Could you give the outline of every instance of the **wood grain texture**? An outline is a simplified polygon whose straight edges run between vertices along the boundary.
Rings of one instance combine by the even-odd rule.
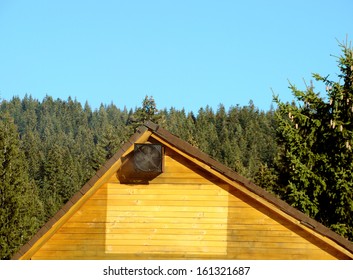
[[[230,186],[170,149],[166,149],[164,173],[154,178],[146,184],[121,184],[117,174],[113,174],[71,217],[32,257],[32,259],[327,259],[344,258],[342,254],[299,227],[270,211],[265,207],[238,192],[232,191]]]

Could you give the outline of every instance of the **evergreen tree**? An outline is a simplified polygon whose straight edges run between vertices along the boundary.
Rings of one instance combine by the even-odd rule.
[[[133,115],[132,115],[128,121],[128,123],[134,130],[138,127],[142,125],[147,121],[151,121],[155,123],[161,124],[162,122],[162,115],[160,115],[156,105],[156,103],[153,97],[151,96],[149,97],[146,95],[142,103],[142,107],[137,108],[137,109]]]
[[[192,113],[186,115],[185,109],[178,110],[173,107],[168,111],[166,109],[161,112],[162,116],[161,118],[165,120],[163,126],[172,133],[176,135],[187,142],[195,145],[194,133],[195,129],[195,119]]]
[[[220,144],[218,140],[218,136],[217,131],[215,124],[215,115],[211,107],[207,106],[205,109],[201,108],[198,113],[196,120],[195,127],[195,137],[196,145],[199,149],[213,157],[217,159],[217,155]]]
[[[38,198],[38,193],[34,187],[33,183],[28,177],[28,167],[24,158],[24,154],[21,152],[17,129],[12,119],[5,114],[0,119],[0,257],[7,260],[19,247],[25,243],[38,228],[42,220],[42,207]]]
[[[65,186],[61,183],[65,177],[64,162],[64,150],[62,146],[58,144],[54,144],[51,148],[46,155],[45,160],[42,171],[43,177],[40,187],[41,191],[41,198],[44,204],[45,209],[46,219],[48,219],[54,215],[58,211],[60,207],[64,202],[62,197],[60,194],[62,188],[66,188],[69,186]]]
[[[305,91],[298,90],[294,85],[289,85],[297,101],[291,104],[282,102],[275,96],[275,100],[279,109],[277,114],[278,126],[278,137],[281,148],[279,164],[280,177],[282,188],[278,190],[282,197],[294,206],[345,236],[353,239],[353,105],[353,51],[351,47],[341,44],[342,54],[339,58],[338,65],[341,73],[337,82],[316,74],[312,75],[316,80],[326,84],[327,98],[321,96],[314,89],[312,84],[308,85]]]

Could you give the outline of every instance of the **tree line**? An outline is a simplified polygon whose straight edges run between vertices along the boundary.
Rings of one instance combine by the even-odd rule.
[[[28,95],[21,99],[17,97],[0,101],[0,259],[8,259],[22,245],[79,190],[104,162],[111,157],[134,132],[137,127],[147,120],[152,120],[226,165],[342,235],[353,240],[352,216],[353,210],[353,126],[352,122],[353,112],[353,54],[351,46],[341,44],[342,54],[338,61],[340,74],[336,82],[315,73],[314,78],[326,85],[326,95],[322,98],[311,83],[303,92],[290,84],[295,100],[291,103],[282,103],[278,97],[274,97],[276,107],[267,111],[259,110],[251,100],[247,106],[233,106],[227,109],[221,104],[216,110],[207,106],[194,113],[172,108],[159,110],[153,98],[146,96],[140,107],[133,109],[119,109],[116,104],[103,105],[93,110],[87,102],[83,104],[70,98],[63,100],[47,96],[40,101]]]

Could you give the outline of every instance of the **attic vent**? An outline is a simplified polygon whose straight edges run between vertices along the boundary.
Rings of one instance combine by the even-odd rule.
[[[134,151],[134,163],[136,171],[142,172],[155,173],[162,173],[163,169],[162,168],[163,153],[162,152],[162,146],[158,144],[135,144]]]

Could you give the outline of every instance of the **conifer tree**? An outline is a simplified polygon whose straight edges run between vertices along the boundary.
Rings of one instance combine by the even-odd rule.
[[[17,129],[12,119],[6,114],[0,118],[0,259],[7,259],[11,257],[12,253],[25,243],[38,228],[42,220],[42,207],[38,197],[38,193],[34,186],[32,181],[28,177],[28,167],[24,158],[24,153],[20,150],[20,146]]]
[[[220,144],[218,138],[217,131],[215,123],[215,115],[211,107],[207,106],[205,109],[201,108],[198,113],[196,120],[195,127],[195,135],[196,145],[199,149],[213,157],[216,158]]]
[[[150,97],[146,95],[143,101],[142,102],[142,107],[137,108],[137,109],[133,115],[129,117],[128,123],[134,130],[138,127],[142,125],[147,121],[152,121],[152,122],[160,124],[162,121],[162,116],[159,112],[157,108],[156,103],[152,95]]]
[[[275,101],[278,106],[277,118],[278,122],[278,137],[281,148],[281,153],[279,163],[280,178],[282,187],[279,192],[284,199],[294,206],[345,236],[353,240],[353,102],[353,49],[346,44],[340,44],[343,54],[339,57],[338,64],[340,72],[338,81],[329,80],[329,76],[323,77],[317,74],[312,75],[316,80],[325,84],[326,88],[326,98],[316,92],[312,84],[308,85],[305,91],[298,90],[294,85],[290,85],[296,101],[291,104],[282,102],[275,96]]]

